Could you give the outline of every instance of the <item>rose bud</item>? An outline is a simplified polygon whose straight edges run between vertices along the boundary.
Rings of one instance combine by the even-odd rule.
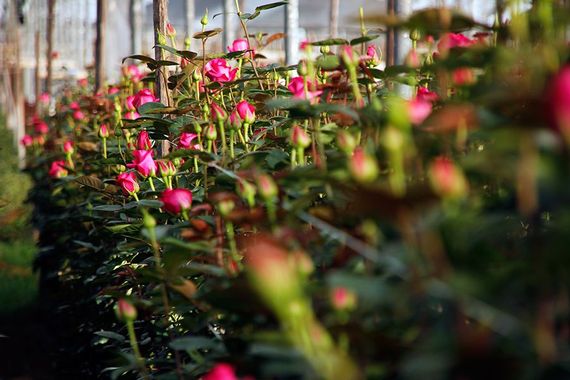
[[[463,196],[467,193],[468,185],[465,177],[462,171],[448,158],[441,156],[435,159],[430,165],[429,170],[429,177],[431,185],[435,192],[439,195],[446,198],[458,198]]]
[[[339,149],[347,155],[352,155],[357,145],[356,138],[349,132],[345,130],[340,130],[337,134],[336,139],[337,145]]]
[[[152,143],[146,130],[143,130],[138,134],[137,139],[137,149],[140,150],[151,150],[152,148]]]
[[[305,93],[304,80],[303,78],[299,76],[291,79],[287,88],[292,94],[294,98],[305,99],[309,100],[317,97],[321,95],[323,91],[321,90],[317,90],[317,84],[314,80],[307,79],[307,93]]]
[[[254,122],[256,117],[255,112],[255,107],[249,103],[245,100],[242,100],[237,104],[236,109],[241,119],[246,123],[250,124]]]
[[[225,110],[215,103],[212,103],[210,107],[210,115],[213,120],[219,122],[223,122],[227,120],[228,116],[227,112]]]
[[[345,45],[340,48],[340,55],[343,62],[347,67],[350,66],[354,66],[358,65],[360,59],[358,55],[350,45]]]
[[[109,132],[107,127],[106,124],[101,124],[99,129],[98,134],[100,138],[108,138],[109,136]]]
[[[23,136],[23,137],[20,141],[21,145],[25,147],[28,147],[32,145],[33,143],[33,137],[27,134]]]
[[[38,120],[34,122],[34,130],[38,133],[42,135],[44,135],[48,133],[49,132],[49,128],[47,123],[45,121],[41,120]]]
[[[415,49],[411,49],[413,50],[410,50],[405,59],[405,62],[406,66],[413,68],[419,68],[421,65],[420,59]]]
[[[241,181],[237,181],[237,191],[240,196],[247,201],[248,204],[250,208],[254,206],[255,204],[255,197],[257,190],[255,186],[248,182],[244,180],[239,180]]]
[[[134,321],[137,317],[137,311],[134,305],[129,301],[122,298],[118,300],[118,301],[115,307],[115,312],[118,319],[123,322],[130,322]]]
[[[155,176],[157,168],[156,164],[153,158],[153,150],[136,150],[132,152],[134,157],[133,162],[126,166],[130,168],[134,168],[145,178],[150,176],[153,177]]]
[[[45,144],[46,141],[44,136],[42,135],[38,135],[40,136],[36,136],[32,139],[34,139],[34,143],[41,146]]]
[[[432,103],[418,98],[408,101],[408,116],[411,123],[415,125],[419,125],[431,114],[432,110]]]
[[[166,177],[173,176],[175,175],[177,171],[176,167],[172,161],[163,161],[161,160],[156,162],[158,170],[158,174],[162,177]]]
[[[217,203],[217,208],[221,216],[226,217],[234,210],[235,206],[235,202],[231,199],[225,199]]]
[[[373,44],[371,44],[367,47],[367,51],[366,56],[367,60],[372,66],[376,66],[380,64],[380,60],[377,47]]]
[[[214,125],[209,125],[206,130],[206,134],[205,135],[206,139],[212,141],[216,139],[217,137],[217,133],[216,129]]]
[[[191,208],[192,200],[192,194],[190,190],[180,188],[178,189],[172,189],[174,190],[167,189],[161,194],[160,201],[162,201],[164,205],[164,209],[169,212],[177,215]]]
[[[260,196],[265,200],[270,200],[275,198],[278,194],[278,189],[276,184],[270,176],[266,174],[262,174],[257,176],[256,180]]]
[[[473,69],[466,67],[461,67],[453,70],[452,75],[452,80],[455,86],[466,86],[474,84],[476,80]]]
[[[48,93],[42,93],[39,97],[38,101],[43,104],[49,104],[50,100],[50,94]]]
[[[74,152],[73,142],[68,140],[63,145],[63,149],[64,153],[69,154],[73,154]]]
[[[51,163],[50,169],[48,173],[49,176],[53,178],[59,178],[64,177],[68,175],[68,171],[65,167],[65,161],[61,160],[57,161],[55,161]]]
[[[132,195],[140,190],[140,187],[137,181],[135,172],[125,172],[118,175],[116,180],[119,185],[122,189],[125,194]]]
[[[439,98],[439,96],[434,92],[425,87],[419,87],[417,91],[416,98],[423,101],[434,102],[436,102]]]
[[[290,139],[291,143],[294,147],[301,148],[306,148],[311,145],[311,139],[304,129],[297,125],[296,125],[292,127]]]
[[[349,162],[349,168],[352,175],[355,180],[362,183],[368,183],[372,182],[377,178],[379,173],[378,164],[376,160],[373,156],[366,153],[362,147],[359,147],[354,150],[354,152]]]
[[[353,310],[356,306],[357,302],[357,298],[355,293],[344,287],[336,287],[331,290],[331,303],[333,307],[337,310],[348,310],[346,311]]]
[[[208,10],[206,7],[206,10],[203,16],[200,21],[201,25],[203,26],[207,26],[208,22]]]
[[[176,35],[176,31],[174,27],[171,23],[167,23],[166,28],[166,35],[171,38],[174,38]]]
[[[242,126],[243,122],[243,121],[236,110],[233,110],[229,117],[229,125],[231,129],[236,130],[240,128]]]

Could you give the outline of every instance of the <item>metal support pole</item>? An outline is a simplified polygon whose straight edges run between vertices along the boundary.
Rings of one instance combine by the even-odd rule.
[[[396,61],[397,53],[397,41],[395,28],[389,27],[386,33],[386,66],[391,66],[395,65]],[[397,14],[397,0],[387,0],[387,15],[393,15]]]
[[[97,0],[97,16],[96,31],[95,62],[95,81],[94,92],[96,93],[102,89],[105,81],[105,52],[106,30],[107,8],[107,0]]]
[[[406,56],[410,50],[412,45],[409,36],[409,30],[402,30],[400,29],[396,31],[397,43],[397,50],[395,58],[397,64],[402,64],[405,60]],[[411,13],[412,9],[411,0],[398,0],[397,9],[397,13],[400,17],[407,18]]]
[[[300,39],[299,36],[299,0],[289,0],[288,4],[285,7],[285,18],[286,50],[285,61],[287,65],[290,65],[298,63],[298,56]]]
[[[52,57],[51,57],[53,50],[53,33],[55,25],[55,12],[56,0],[48,0],[48,5],[47,28],[47,45],[46,54],[47,70],[45,86],[45,92],[51,95],[52,89]]]
[[[193,29],[195,18],[195,4],[194,0],[186,0],[185,3],[185,29],[186,37],[187,37],[191,38],[193,34]]]
[[[331,38],[333,38],[337,37],[338,33],[339,16],[340,0],[330,0],[330,29],[329,33]]]
[[[143,19],[142,15],[143,11],[142,0],[130,0],[129,12],[129,16],[131,33],[131,54],[142,54],[142,36],[143,24],[142,26]]]
[[[36,112],[39,111],[39,100],[41,93],[40,67],[40,32],[36,30],[35,34],[34,49],[35,62],[34,81],[35,100]]]
[[[235,23],[236,15],[237,11],[235,7],[235,0],[223,0],[223,7],[224,15],[223,22],[224,20],[223,43],[223,47],[231,45],[235,38]]]

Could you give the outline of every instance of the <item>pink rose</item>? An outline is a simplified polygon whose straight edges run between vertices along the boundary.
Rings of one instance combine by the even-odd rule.
[[[239,52],[249,50],[249,45],[247,39],[241,38],[233,41],[232,46],[228,46],[227,48],[229,52]]]
[[[80,121],[84,120],[85,116],[83,112],[79,110],[77,110],[73,112],[73,117],[76,121]]]
[[[334,287],[331,292],[331,299],[333,307],[338,310],[350,310],[356,307],[356,300],[357,302],[356,296],[353,292],[348,289],[344,287]]]
[[[43,104],[49,104],[50,100],[50,94],[48,93],[42,93],[39,97],[38,101]]]
[[[135,97],[131,95],[132,96],[128,96],[125,100],[125,105],[128,111],[129,110],[136,110],[136,109],[133,103],[135,98]]]
[[[446,52],[450,49],[459,47],[461,48],[468,47],[474,44],[476,41],[469,38],[459,33],[445,33],[440,39],[438,45],[438,49],[440,53]]]
[[[465,194],[468,190],[468,184],[461,169],[454,164],[448,157],[440,156],[434,159],[429,168],[429,178],[433,189],[440,195],[446,197],[459,197]]]
[[[299,47],[300,50],[305,50],[309,47],[311,46],[309,41],[306,39],[305,39],[300,42]]]
[[[211,81],[223,83],[224,82],[229,82],[234,80],[238,69],[236,68],[232,69],[228,65],[226,60],[221,58],[211,59],[205,66],[206,75]]]
[[[137,139],[137,149],[142,150],[151,150],[152,148],[152,143],[146,130],[143,130],[138,134]]]
[[[180,136],[178,145],[180,148],[187,149],[191,149],[193,146],[192,141],[196,139],[198,136],[194,133],[182,132]]]
[[[130,194],[138,192],[140,188],[136,178],[136,174],[133,172],[125,172],[120,174],[119,174],[116,181],[120,186],[125,194]]]
[[[144,177],[155,176],[157,169],[156,163],[153,158],[153,150],[136,150],[132,152],[134,158],[132,163],[126,165],[130,168],[134,168]]]
[[[27,134],[23,136],[23,137],[20,141],[21,145],[25,146],[23,147],[28,147],[32,145],[33,143],[33,137]]]
[[[108,128],[106,124],[101,124],[99,128],[98,134],[100,138],[108,138],[109,136],[109,132]]]
[[[119,93],[119,88],[115,87],[109,87],[107,93],[108,91],[108,95],[113,95]]]
[[[237,104],[236,109],[239,115],[242,120],[249,124],[253,123],[255,120],[255,107],[247,102],[246,100],[242,100]]]
[[[176,31],[174,27],[171,23],[167,23],[166,28],[166,35],[171,38],[175,37],[176,35]]]
[[[566,65],[553,77],[547,89],[546,97],[548,105],[547,109],[548,113],[547,117],[551,125],[555,126],[566,134],[570,132],[570,65]]]
[[[171,213],[176,214],[180,214],[184,210],[190,209],[192,202],[192,194],[190,190],[180,188],[171,190],[169,189],[165,190],[161,195],[160,199],[164,204],[164,209]]]
[[[173,176],[176,174],[177,170],[173,162],[171,161],[161,161],[163,160],[155,162],[157,163],[157,166],[159,175],[163,177],[168,176]]]
[[[34,130],[38,133],[42,135],[44,135],[48,133],[49,132],[49,128],[46,122],[38,119],[34,123]]]
[[[60,161],[56,161],[52,162],[48,175],[53,178],[60,178],[62,177],[67,176],[68,172],[66,168],[65,167],[65,161],[61,160]]]
[[[143,105],[150,102],[159,102],[159,99],[156,98],[150,89],[146,89],[141,90],[136,94],[133,97],[130,104],[133,107],[137,109],[141,107]],[[127,99],[127,107],[129,107],[129,104]]]
[[[287,88],[292,93],[294,98],[307,99],[312,99],[317,97],[321,95],[323,91],[317,90],[317,86],[316,82],[307,79],[307,85],[308,89],[307,94],[305,94],[304,85],[304,81],[302,77],[296,77],[292,78]]]
[[[432,110],[432,103],[428,101],[416,98],[409,101],[408,104],[409,120],[410,118],[411,123],[416,125],[420,124],[431,114]]]
[[[88,83],[88,79],[86,78],[82,78],[77,81],[77,83],[79,87],[83,87],[83,88],[87,87]]]
[[[69,108],[72,110],[80,110],[80,106],[78,102],[76,101],[74,101],[69,104]]]
[[[364,62],[369,63],[373,66],[377,66],[380,62],[380,58],[379,57],[377,48],[374,44],[370,44],[367,48],[366,55],[361,57],[361,58]]]
[[[234,368],[230,365],[226,363],[218,363],[205,375],[203,376],[203,380],[238,380],[238,377],[236,376]]]
[[[455,69],[452,73],[452,77],[453,83],[457,86],[462,86],[469,85],[474,83],[476,79],[474,73],[472,69],[468,67],[462,67]]]
[[[138,66],[133,64],[134,65],[129,65],[124,72],[125,72],[125,76],[126,76],[131,79],[132,82],[137,83],[144,77],[144,73],[141,72]]]
[[[438,97],[437,93],[430,91],[428,88],[424,87],[419,87],[417,91],[416,98],[423,101],[433,102],[437,101],[439,97]]]

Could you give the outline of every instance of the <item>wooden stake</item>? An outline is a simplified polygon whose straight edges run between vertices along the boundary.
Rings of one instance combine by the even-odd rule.
[[[53,35],[55,23],[55,12],[56,0],[48,0],[48,5],[47,28],[47,45],[46,56],[47,70],[45,86],[45,92],[51,95],[52,91],[52,63],[53,41]]]
[[[97,0],[96,44],[95,49],[95,80],[94,93],[99,92],[103,88],[105,80],[105,50],[106,30],[107,8],[107,0]]]
[[[154,41],[155,45],[160,44],[161,36],[164,40],[166,33],[166,27],[168,16],[168,0],[153,0],[153,13],[154,35]],[[156,69],[155,88],[155,94],[162,103],[167,105],[168,103],[167,85],[166,78],[167,73],[163,66]],[[167,156],[170,144],[168,140],[163,140],[161,147],[161,156]],[[163,60],[163,50],[159,47],[155,47],[155,60]]]

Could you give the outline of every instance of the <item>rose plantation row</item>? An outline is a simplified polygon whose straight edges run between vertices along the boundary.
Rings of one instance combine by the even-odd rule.
[[[569,213],[570,70],[566,40],[567,14],[550,1],[538,1],[526,12],[510,4],[510,21],[485,26],[445,8],[419,11],[406,20],[386,19],[372,20],[411,30],[412,47],[404,64],[383,68],[375,35],[363,28],[361,37],[302,42],[303,57],[297,66],[268,65],[262,51],[279,36],[248,36],[237,40],[224,52],[206,55],[208,40],[218,32],[205,28],[193,37],[199,53],[176,47],[171,27],[162,42],[163,60],[138,55],[129,58],[138,63],[125,66],[121,81],[93,95],[87,82],[63,90],[56,100],[45,96],[41,110],[30,121],[30,133],[21,141],[28,149],[28,170],[36,184],[29,197],[35,208],[33,222],[40,232],[37,266],[41,274],[40,292],[46,322],[56,338],[48,354],[62,378],[251,379],[395,379],[562,378],[569,374]],[[153,82],[162,75],[168,88],[163,99],[156,98]],[[250,20],[242,13],[244,30]]]

